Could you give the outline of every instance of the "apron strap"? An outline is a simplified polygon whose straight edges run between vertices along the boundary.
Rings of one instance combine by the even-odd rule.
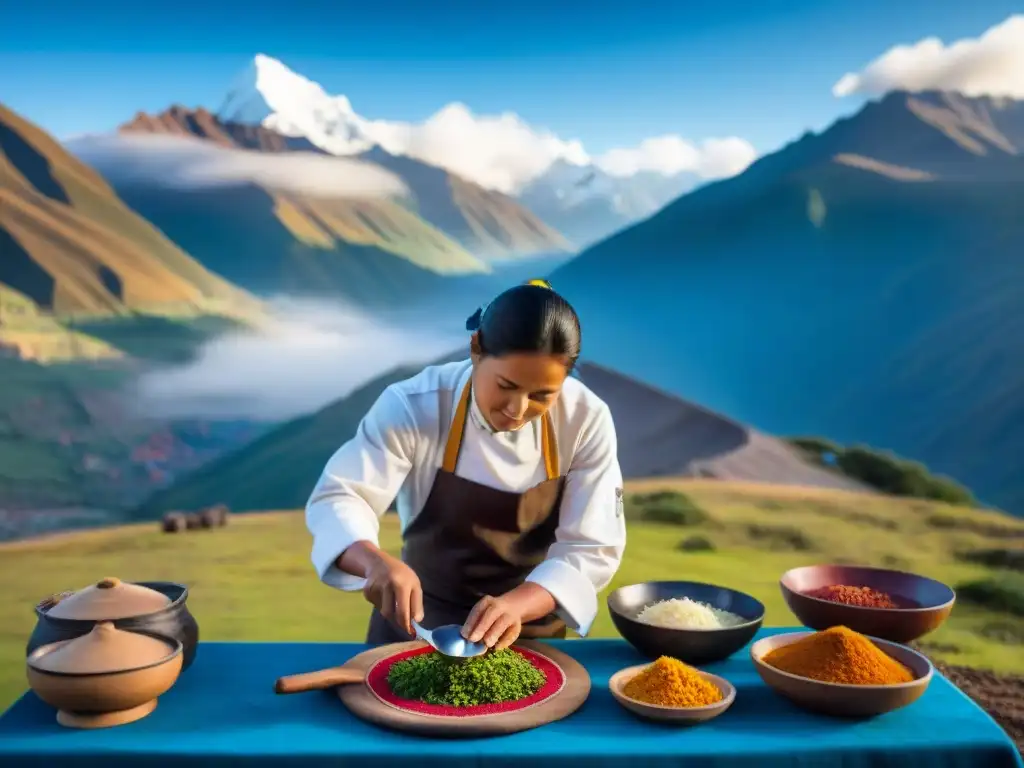
[[[442,462],[442,469],[451,474],[455,474],[469,407],[471,392],[471,379],[466,384],[461,394],[449,432]],[[547,412],[542,417],[541,432],[542,451],[547,479],[551,480],[560,476],[557,446],[553,424]]]
[[[547,411],[542,417],[542,451],[548,480],[554,479],[560,476],[559,467],[559,459],[553,423]]]
[[[458,459],[461,447],[468,410],[471,390],[471,379],[466,384],[462,392],[450,429],[443,458],[442,469],[451,474],[455,474]]]

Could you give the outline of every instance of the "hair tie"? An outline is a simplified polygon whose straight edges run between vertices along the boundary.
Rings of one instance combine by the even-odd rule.
[[[467,331],[475,332],[475,331],[479,330],[483,313],[483,308],[481,307],[476,310],[467,320],[465,326]]]
[[[552,285],[547,280],[543,279],[531,279],[526,282],[525,285],[534,286],[545,288],[549,290],[553,290]]]

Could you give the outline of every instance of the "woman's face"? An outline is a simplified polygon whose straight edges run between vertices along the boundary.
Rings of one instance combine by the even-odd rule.
[[[568,373],[566,362],[562,357],[536,353],[518,353],[501,356],[474,356],[473,390],[480,409],[493,428],[498,431],[515,431],[530,421],[542,415],[555,403]]]

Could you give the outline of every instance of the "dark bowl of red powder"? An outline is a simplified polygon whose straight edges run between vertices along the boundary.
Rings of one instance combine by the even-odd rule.
[[[909,643],[937,629],[948,617],[955,601],[955,594],[952,588],[938,581],[908,572],[870,567],[826,564],[789,569],[780,580],[780,587],[787,605],[804,626],[818,631],[841,625],[863,634],[899,643]]]

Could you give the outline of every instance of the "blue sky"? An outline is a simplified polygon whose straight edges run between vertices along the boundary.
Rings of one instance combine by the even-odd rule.
[[[687,2],[607,1],[599,11],[595,3],[526,1],[517,4],[449,2],[309,2],[305,0],[154,4],[72,0],[15,3],[5,10],[0,38],[0,100],[60,137],[110,130],[139,110],[158,111],[173,103],[216,107],[231,81],[258,51],[271,55],[335,93],[347,94],[358,112],[368,117],[420,121],[451,101],[463,101],[476,113],[515,112],[535,126],[548,128],[564,138],[580,138],[591,153],[633,144],[650,135],[677,133],[691,139],[738,134],[761,151],[770,151],[808,128],[819,129],[859,106],[860,101],[835,99],[830,89],[845,72],[858,70],[893,45],[934,35],[946,40],[978,35],[1019,8],[1019,0],[865,0],[845,2],[822,0]]]

